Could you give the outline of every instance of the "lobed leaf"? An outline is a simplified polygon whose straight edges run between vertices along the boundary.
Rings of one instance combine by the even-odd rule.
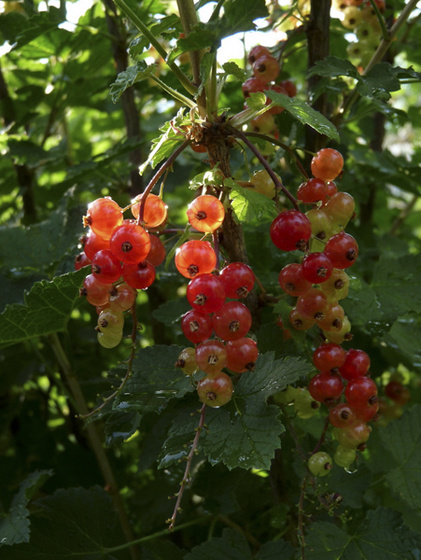
[[[264,218],[268,221],[272,220],[277,216],[277,211],[274,202],[263,194],[256,192],[250,188],[246,188],[241,186],[232,179],[225,179],[225,185],[231,189],[229,195],[231,201],[231,205],[235,218],[241,223],[249,223],[247,224],[260,223]]]
[[[36,282],[30,291],[24,295],[25,305],[17,304],[8,305],[0,316],[0,348],[15,344],[36,336],[43,336],[65,330],[73,307],[79,296],[79,290],[86,275],[86,270],[82,269],[75,272],[56,277],[51,282],[47,281]]]
[[[292,114],[292,116],[303,124],[311,127],[321,134],[326,136],[338,142],[340,141],[339,133],[334,125],[323,115],[315,110],[306,103],[295,97],[291,98],[283,94],[270,90],[265,90],[265,94],[277,105],[283,107]]]

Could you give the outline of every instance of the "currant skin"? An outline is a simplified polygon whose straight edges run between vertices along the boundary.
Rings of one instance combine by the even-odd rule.
[[[288,210],[280,214],[275,218],[270,227],[270,237],[275,246],[284,251],[289,251],[298,250],[305,251],[309,240],[311,236],[311,224],[306,215],[299,211],[295,210]]]
[[[196,276],[206,274],[212,272],[215,268],[217,260],[215,252],[211,244],[207,241],[191,240],[181,245],[176,251],[174,263],[177,269],[185,278],[195,278]]]
[[[192,309],[182,316],[181,325],[183,333],[187,339],[196,344],[200,343],[210,338],[213,332],[212,320],[210,315],[203,314],[196,310]]]
[[[207,376],[200,380],[197,386],[197,393],[201,402],[213,408],[218,408],[226,404],[231,400],[233,392],[233,385],[230,376],[224,373],[220,373],[217,375],[211,377]]]
[[[186,297],[189,303],[193,308],[202,313],[213,313],[219,310],[225,302],[226,296],[224,286],[219,277],[208,273],[209,274],[202,274],[191,280],[187,287]]]
[[[174,363],[175,367],[181,368],[184,374],[188,376],[192,376],[198,371],[198,367],[196,362],[195,353],[196,355],[195,349],[191,347],[186,347],[188,348],[183,349],[179,355],[175,364]]]
[[[141,223],[143,227],[150,229],[156,228],[162,225],[167,220],[168,208],[164,201],[156,195],[152,194],[148,194],[144,205],[143,218]],[[132,202],[131,211],[134,218],[138,221],[141,203],[144,195],[140,195],[130,202]]]
[[[258,355],[257,343],[250,338],[241,338],[236,340],[228,341],[226,345],[227,353],[227,362],[226,367],[235,373],[242,373],[246,371],[254,371],[255,366]]]
[[[213,314],[212,319],[212,325],[215,332],[216,336],[226,341],[236,340],[244,337],[251,327],[252,321],[251,313],[247,307],[240,302],[234,301],[228,301],[218,311]]]
[[[328,475],[332,467],[333,462],[331,456],[324,452],[317,452],[310,456],[308,463],[308,467],[311,473],[316,476],[321,477]]]
[[[105,239],[109,239],[114,228],[122,224],[123,220],[122,211],[118,204],[109,197],[103,197],[95,200],[88,205],[87,215],[83,217],[83,226],[89,226],[94,233]]]
[[[149,234],[142,227],[131,221],[125,221],[122,225],[117,227],[114,229],[110,239],[110,249],[119,260],[126,264],[136,264],[144,260],[147,256],[150,250],[150,241]]]
[[[190,204],[187,211],[187,217],[190,224],[199,231],[205,233],[212,233],[221,226],[225,216],[225,210],[221,201],[215,197],[210,195],[201,195],[192,202]]]
[[[313,158],[311,162],[311,171],[314,176],[327,182],[333,181],[341,172],[343,168],[344,162],[342,155],[336,150],[329,148],[324,148],[318,152]]]
[[[222,342],[215,340],[206,340],[197,346],[195,355],[197,364],[200,369],[209,376],[214,376],[220,373],[226,365],[227,359],[227,350],[225,346]]]
[[[220,272],[219,277],[224,287],[226,296],[227,298],[236,299],[242,299],[246,298],[255,285],[255,276],[251,268],[247,264],[240,262],[233,262],[224,267]]]

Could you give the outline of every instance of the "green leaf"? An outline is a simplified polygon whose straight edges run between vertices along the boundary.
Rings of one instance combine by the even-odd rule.
[[[150,30],[153,35],[157,37],[160,36],[171,38],[181,30],[180,19],[176,14],[172,14],[162,18],[152,25],[150,25]],[[134,58],[142,53],[145,49],[149,48],[149,40],[144,36],[140,36],[132,41],[129,47],[130,55]]]
[[[198,188],[207,187],[222,186],[224,183],[224,179],[217,167],[212,170],[203,172],[193,177],[189,182],[189,188],[193,190],[197,190]]]
[[[360,75],[356,67],[348,60],[343,59],[332,56],[316,62],[308,72],[308,76],[318,75],[330,78],[341,76],[346,76],[354,78],[358,80]]]
[[[399,316],[412,312],[421,313],[421,291],[419,288],[419,279],[421,276],[421,254],[416,255],[409,255],[397,258],[393,258],[386,255],[382,255],[374,269],[372,285],[386,320],[392,322]],[[404,285],[405,289],[401,289]]]
[[[25,305],[17,304],[8,305],[0,316],[0,348],[15,344],[36,336],[43,336],[65,330],[73,307],[79,296],[79,290],[86,275],[86,270],[82,269],[75,272],[56,277],[51,282],[43,281],[35,283],[30,292],[25,294]]]
[[[139,426],[141,417],[137,412],[113,412],[113,414],[108,417],[105,424],[105,443],[108,447],[121,444],[128,439],[135,433]]]
[[[38,501],[38,511],[31,518],[32,526],[30,542],[2,550],[2,560],[52,560],[75,560],[83,558],[85,560],[115,560],[115,556],[106,552],[107,548],[121,543],[123,538],[120,533],[115,512],[113,508],[110,496],[100,487],[89,489],[77,488],[65,490],[59,489],[51,496]]]
[[[246,539],[241,533],[232,529],[224,529],[222,537],[214,537],[202,544],[194,548],[191,552],[184,556],[184,560],[252,560],[251,551]]]
[[[306,103],[295,97],[291,98],[283,94],[278,93],[272,90],[265,90],[265,93],[275,104],[285,108],[292,116],[303,124],[307,124],[318,132],[338,142],[340,141],[339,133],[334,125],[325,117],[320,113],[316,111]]]
[[[224,3],[224,15],[222,19],[224,26],[224,36],[231,35],[243,31],[248,31],[256,29],[254,22],[255,19],[266,17],[268,13],[264,0],[226,0]]]
[[[403,526],[400,514],[389,509],[383,508],[369,511],[366,518],[352,534],[347,533],[332,523],[328,522],[317,522],[312,524],[306,539],[308,550],[307,556],[308,560],[351,560],[361,559],[392,560],[412,560],[416,557],[412,553],[411,548],[418,548],[421,544],[420,537]]]
[[[255,560],[292,560],[295,554],[295,550],[292,545],[288,542],[282,540],[278,540],[275,542],[266,542],[259,550],[256,556],[255,555]]]
[[[155,73],[158,64],[147,65],[144,61],[138,61],[134,66],[130,66],[125,70],[119,73],[114,83],[110,87],[110,94],[113,102],[116,103],[124,91],[135,83],[146,78]]]
[[[182,315],[183,315],[192,308],[191,307],[185,298],[181,298],[183,299],[169,300],[162,304],[153,311],[152,314],[155,319],[167,325],[171,323],[173,324],[179,321]]]
[[[139,172],[142,176],[149,164],[152,169],[164,159],[169,157],[179,143],[185,140],[184,136],[179,133],[171,126],[170,122],[166,122],[160,130],[163,131],[161,135],[154,139],[151,150],[146,161],[139,167]],[[185,109],[181,108],[178,112],[176,117],[173,120],[174,127],[180,127],[184,122],[184,113]]]
[[[392,491],[397,497],[413,508],[418,508],[421,499],[421,405],[418,404],[413,406],[410,410],[405,411],[404,415],[399,419],[389,423],[387,427],[380,432],[380,437],[384,447],[394,458],[396,466],[393,470],[387,472],[386,477]]]
[[[248,74],[244,69],[239,67],[235,62],[231,61],[224,63],[222,67],[226,75],[232,75],[239,80],[243,82],[247,79],[248,75]]]
[[[421,339],[421,325],[419,319],[419,315],[413,314],[409,314],[397,319],[388,333],[382,339],[382,343],[385,343],[388,354],[391,350],[397,357],[396,362],[406,361],[409,367],[418,370],[421,366],[421,349],[419,343]]]
[[[133,375],[126,384],[123,393],[117,396],[113,404],[113,410],[130,412],[135,411],[142,415],[150,411],[160,412],[166,407],[170,399],[182,397],[193,390],[190,379],[178,368],[174,365],[183,347],[176,346],[156,345],[139,350],[133,363]],[[121,366],[112,370],[111,374],[121,378],[125,373],[125,367]]]
[[[254,92],[250,94],[250,95],[247,99],[247,104],[248,108],[253,110],[255,111],[259,111],[266,106],[266,102],[267,100],[266,95],[262,92]]]
[[[9,513],[4,518],[0,519],[0,548],[3,546],[9,546],[20,543],[28,542],[30,537],[30,522],[29,517],[30,513],[26,506],[38,490],[53,474],[53,470],[44,470],[40,471],[36,471],[28,476],[21,485],[18,493],[14,496]]]
[[[278,407],[266,404],[267,398],[282,389],[287,385],[306,375],[312,368],[309,364],[296,358],[292,358],[284,360],[274,360],[274,353],[270,352],[259,356],[256,365],[255,372],[244,372],[235,388],[234,395],[231,403],[222,409],[218,410],[208,410],[206,416],[207,432],[202,435],[199,445],[208,456],[211,463],[216,463],[221,461],[230,469],[237,467],[250,468],[268,469],[273,458],[275,450],[280,447],[280,435],[285,430],[279,418],[280,411]]]
[[[259,223],[263,220],[271,221],[276,217],[277,213],[276,207],[274,201],[262,194],[241,186],[232,179],[226,179],[224,184],[231,189],[229,194],[232,209],[237,220],[241,223],[246,223],[253,224]]]
[[[357,87],[358,92],[363,96],[374,97],[384,101],[388,100],[391,97],[389,92],[398,91],[400,88],[400,82],[393,68],[389,63],[382,62],[375,65],[365,76],[360,78],[360,82]]]

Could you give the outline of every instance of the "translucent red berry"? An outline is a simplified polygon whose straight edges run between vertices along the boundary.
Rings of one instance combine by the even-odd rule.
[[[87,214],[83,219],[83,222],[86,227],[88,224],[92,231],[98,235],[106,239],[110,239],[113,229],[122,223],[123,221],[122,211],[119,205],[109,197],[103,197],[95,200],[88,205]]]
[[[167,206],[163,200],[158,196],[154,194],[149,194],[147,197],[144,205],[143,216],[141,223],[145,228],[155,228],[163,224],[167,218]],[[144,195],[140,195],[131,202],[139,201],[132,205],[131,212],[135,219],[138,219],[140,210],[141,202]]]
[[[362,350],[358,349],[349,349],[346,354],[344,364],[340,368],[340,373],[342,377],[348,381],[350,381],[358,377],[364,376],[368,373],[370,366],[370,359],[367,353]]]
[[[109,306],[112,310],[121,312],[129,310],[133,305],[135,301],[137,293],[135,289],[126,283],[122,283],[117,286],[113,286],[109,291]]]
[[[96,253],[101,250],[105,250],[110,248],[110,243],[109,239],[104,238],[92,231],[90,231],[88,235],[83,237],[81,240],[86,256],[92,261]]]
[[[227,362],[226,367],[236,373],[242,373],[246,371],[253,371],[258,355],[257,343],[253,340],[249,338],[240,338],[240,339],[228,341],[226,345],[227,353]]]
[[[217,375],[225,367],[227,359],[227,351],[224,344],[222,342],[215,340],[208,340],[199,344],[196,348],[196,361],[198,366],[201,370],[209,375]]]
[[[281,287],[287,294],[296,297],[302,295],[312,287],[312,282],[304,277],[302,265],[298,263],[292,263],[285,266],[279,273],[278,280]]]
[[[349,404],[358,408],[366,407],[375,404],[377,401],[377,387],[375,382],[371,378],[365,377],[358,377],[349,382],[345,391],[345,398]]]
[[[316,320],[318,319],[320,320],[324,318],[324,313],[328,305],[327,299],[325,294],[320,289],[312,288],[298,298],[296,304],[296,308],[301,314],[309,316]]]
[[[278,215],[272,223],[270,229],[270,235],[273,243],[281,250],[288,251],[299,250],[304,251],[311,236],[311,224],[306,215],[299,211],[295,210],[288,210]]]
[[[244,337],[250,329],[252,322],[252,317],[250,311],[243,303],[235,301],[231,301],[226,303],[212,316],[212,324],[216,335],[224,341],[235,340]]]
[[[184,276],[188,278],[193,278],[199,275],[209,273],[215,269],[216,263],[216,254],[211,244],[206,241],[192,240],[183,244],[177,249],[175,257],[175,264],[178,271]]]
[[[186,338],[195,344],[197,344],[206,340],[211,336],[213,330],[211,317],[196,310],[192,309],[182,316],[181,327]]]
[[[357,258],[359,249],[358,248],[358,244],[352,236],[342,231],[329,239],[325,247],[324,252],[329,258],[335,268],[345,269],[353,265]]]
[[[146,260],[156,267],[160,265],[165,260],[166,254],[166,250],[164,245],[158,236],[153,234],[149,234],[150,240],[150,250],[146,258]]]
[[[223,284],[219,277],[209,274],[204,274],[192,279],[187,288],[186,296],[189,303],[193,308],[203,313],[213,313],[219,310],[223,305],[225,301],[225,292]]]
[[[340,345],[332,343],[325,343],[318,347],[313,353],[313,365],[319,370],[323,372],[338,373],[340,368],[345,361],[346,356],[346,352]]]
[[[97,279],[106,284],[111,284],[116,281],[121,277],[122,271],[121,263],[111,250],[101,250],[96,253],[92,261],[92,272]]]
[[[326,182],[321,179],[315,178],[311,178],[305,182],[300,185],[297,192],[297,198],[304,203],[314,203],[325,200],[328,188]]]
[[[267,86],[266,87],[266,82],[258,78],[254,77],[247,79],[242,86],[242,91],[245,98],[249,97],[251,93],[262,92]]]
[[[325,181],[333,181],[343,169],[344,161],[342,155],[336,150],[329,148],[323,148],[313,158],[311,162],[311,170],[314,177],[322,179]]]
[[[235,262],[229,264],[222,269],[219,277],[223,284],[225,289],[226,297],[235,299],[239,298],[241,299],[246,297],[252,289],[255,282],[255,276],[251,268],[247,265],[241,262]]]
[[[211,233],[217,229],[222,224],[225,214],[224,206],[218,198],[210,195],[201,195],[192,201],[189,206],[187,212],[187,217],[190,224],[199,231],[206,233]]]
[[[123,264],[122,274],[125,282],[135,289],[146,289],[151,286],[154,281],[156,277],[156,273],[155,268],[149,261],[145,260],[136,264]]]
[[[260,79],[266,83],[273,81],[276,79],[280,71],[280,67],[277,59],[269,55],[265,54],[254,61],[253,65],[253,73],[256,78]]]
[[[310,380],[308,388],[309,391],[314,400],[328,404],[333,404],[342,395],[343,389],[343,383],[339,375],[323,372],[325,373],[318,373]]]
[[[105,304],[108,302],[109,292],[113,284],[107,284],[100,282],[93,274],[89,274],[85,279],[83,286],[80,290],[80,296],[86,296],[87,301],[92,305],[96,306],[100,306]]]
[[[75,258],[74,266],[76,271],[79,270],[84,267],[91,264],[91,261],[84,252],[79,253]]]
[[[248,55],[248,60],[250,64],[254,64],[255,61],[262,56],[266,55],[270,55],[270,51],[265,47],[261,45],[257,45],[251,49]]]
[[[332,262],[326,254],[318,252],[314,252],[306,255],[302,262],[302,271],[305,279],[314,284],[320,284],[328,280],[332,274],[333,268]]]
[[[136,264],[144,260],[148,255],[150,248],[150,240],[149,235],[142,227],[131,221],[125,221],[122,225],[115,228],[110,240],[110,248],[111,250],[119,260],[126,264]]]
[[[357,420],[357,416],[355,410],[347,403],[340,403],[330,408],[329,413],[329,418],[330,422],[334,427],[341,428],[347,428],[351,426]]]

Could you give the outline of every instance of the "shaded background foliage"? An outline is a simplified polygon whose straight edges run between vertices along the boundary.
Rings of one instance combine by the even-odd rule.
[[[125,339],[116,350],[104,350],[96,343],[95,311],[77,297],[86,270],[72,272],[86,204],[99,196],[112,196],[123,208],[154,173],[149,166],[141,178],[136,169],[146,159],[158,130],[177,114],[180,104],[143,75],[151,71],[169,86],[181,90],[174,75],[111,0],[92,4],[73,27],[64,26],[69,2],[48,6],[27,0],[14,8],[6,1],[0,20],[1,41],[10,45],[0,60],[0,104],[2,123],[0,173],[0,345],[1,349],[0,398],[0,555],[14,560],[70,557],[97,558],[129,558],[124,542],[137,537],[142,558],[259,559],[298,557],[296,506],[304,471],[285,419],[270,397],[289,383],[305,384],[316,336],[297,335],[285,342],[275,320],[290,309],[289,299],[263,310],[256,335],[261,353],[256,371],[242,375],[231,404],[207,414],[208,431],[202,436],[178,530],[170,537],[164,527],[185,466],[183,462],[198,423],[198,402],[191,382],[172,366],[185,343],[178,320],[187,307],[183,297],[185,285],[171,262],[160,269],[158,282],[138,296],[138,316],[142,329],[138,353],[125,391],[105,406],[87,426],[75,416],[96,406],[124,374],[131,343]],[[356,198],[357,216],[348,229],[358,240],[361,255],[351,271],[351,290],[344,306],[353,326],[352,346],[368,351],[380,390],[392,375],[400,374],[412,396],[402,416],[376,426],[353,474],[336,467],[306,502],[307,558],[356,558],[360,552],[368,558],[417,558],[420,552],[420,367],[421,313],[420,206],[420,13],[416,10],[381,63],[362,76],[346,50],[351,39],[337,18],[330,19],[330,50],[307,72],[309,54],[317,55],[307,24],[288,29],[282,75],[298,85],[297,103],[276,118],[281,140],[292,147],[317,149],[318,142],[328,141],[296,117],[318,128],[306,101],[337,124],[340,139],[329,143],[345,156],[345,172],[339,187]],[[225,0],[223,14],[216,21],[199,25],[187,39],[179,39],[182,26],[172,2],[131,2],[140,17],[176,56],[193,48],[216,48],[225,35],[254,29],[253,18],[266,17],[267,28],[286,26],[284,18],[298,3]],[[237,219],[243,226],[250,263],[269,294],[280,296],[277,272],[294,257],[274,251],[267,232],[274,212],[268,201],[237,192],[233,200]],[[173,227],[185,227],[185,208],[208,166],[205,156],[186,149],[165,179],[165,196]],[[242,110],[243,59],[220,69],[227,79],[219,104],[233,114]],[[301,181],[290,153],[280,148],[266,157],[294,195]],[[323,427],[323,414],[306,421],[292,418],[303,448],[312,450]],[[247,180],[258,165],[247,152],[235,148],[230,162],[236,180]],[[331,496],[339,492],[344,498],[339,507],[318,508],[317,495]],[[393,21],[406,6],[404,0],[387,1],[386,21]],[[343,98],[351,95],[355,87],[359,97],[342,116],[337,110]],[[157,152],[154,166],[177,145],[177,138]],[[100,459],[102,441],[106,444],[111,478]],[[190,73],[188,59],[180,58],[181,68]],[[120,500],[110,483],[113,479],[122,492]],[[129,520],[120,527],[124,508]]]

